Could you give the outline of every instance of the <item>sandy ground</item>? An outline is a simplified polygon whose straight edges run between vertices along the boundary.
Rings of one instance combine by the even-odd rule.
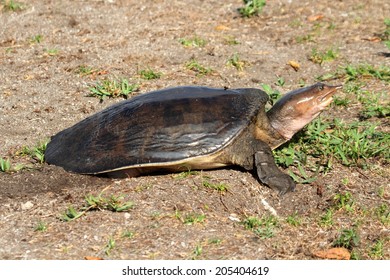
[[[13,165],[22,164],[28,167],[16,172],[0,172],[0,259],[82,259],[89,256],[111,259],[317,259],[316,252],[331,248],[341,229],[357,227],[361,242],[350,250],[359,259],[390,259],[389,227],[367,214],[381,204],[389,205],[389,167],[383,161],[372,159],[371,168],[347,167],[336,162],[332,170],[311,184],[298,184],[296,192],[281,197],[258,183],[251,173],[236,169],[205,171],[183,178],[170,174],[117,180],[68,173],[58,167],[41,164],[19,154],[23,147],[31,147],[90,115],[122,99],[104,99],[104,103],[88,95],[90,87],[100,80],[125,78],[139,85],[138,93],[179,85],[202,85],[214,87],[259,87],[263,83],[284,92],[298,88],[301,83],[313,84],[317,77],[349,64],[389,65],[389,49],[375,37],[385,30],[384,19],[389,17],[390,4],[384,0],[360,1],[269,1],[259,17],[242,18],[236,10],[243,5],[240,0],[220,1],[125,0],[97,1],[67,1],[31,0],[19,11],[7,11],[3,8],[0,14],[0,157],[9,159]],[[79,210],[85,205],[85,196],[92,194],[97,196],[103,192],[104,197],[116,196],[135,203],[128,212],[115,212],[104,209],[86,212],[81,218],[66,223],[60,219],[70,206]],[[332,205],[335,194],[346,191],[352,193],[357,206],[352,214],[340,209],[334,213],[334,225],[327,227],[320,226],[318,221]],[[268,216],[273,214],[279,221],[270,238],[260,238],[255,232],[245,229],[242,221],[251,216]],[[357,120],[357,106],[340,107],[332,106],[322,114],[324,118],[338,117],[346,121]],[[321,64],[308,60],[313,48],[323,50],[334,48],[338,50],[338,59]],[[184,65],[192,59],[213,70],[211,74],[199,75]],[[366,81],[371,90],[388,92],[389,83],[375,79]],[[227,193],[203,187],[204,178],[214,183],[223,183],[229,186]],[[141,78],[138,71],[149,68],[162,74],[159,79],[147,80]],[[179,40],[195,38],[205,39],[205,46],[185,47]],[[237,53],[244,67],[241,72],[226,62]],[[377,258],[369,252],[379,239],[383,242],[383,254]],[[300,226],[294,226],[285,221],[291,215],[299,216]],[[387,118],[380,120],[380,129],[389,129]],[[94,70],[88,74],[79,73],[82,65]],[[281,76],[285,82],[283,86],[274,84]],[[290,61],[298,62],[299,69],[291,68]],[[198,217],[199,221],[188,223],[188,217]],[[329,83],[336,84],[346,82],[339,78]],[[293,166],[289,171],[298,172]],[[385,193],[377,196],[379,190]]]

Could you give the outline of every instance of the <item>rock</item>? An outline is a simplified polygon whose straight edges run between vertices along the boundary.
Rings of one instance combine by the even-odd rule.
[[[21,208],[23,211],[28,210],[29,210],[35,205],[30,201],[25,202],[27,203],[21,203]]]

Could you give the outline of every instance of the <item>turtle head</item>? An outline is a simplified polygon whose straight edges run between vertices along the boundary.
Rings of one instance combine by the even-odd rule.
[[[331,102],[336,91],[342,87],[340,86],[330,86],[322,83],[318,83],[311,86],[292,91],[283,96],[267,113],[270,124],[273,128],[287,140],[291,139],[293,135],[319,115]]]

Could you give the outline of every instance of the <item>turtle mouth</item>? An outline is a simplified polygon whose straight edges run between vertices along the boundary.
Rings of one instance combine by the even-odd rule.
[[[335,86],[329,86],[329,89],[321,95],[318,99],[320,104],[324,107],[328,106],[332,101],[333,99],[333,95],[335,94],[338,89],[342,88],[342,85],[337,85]]]

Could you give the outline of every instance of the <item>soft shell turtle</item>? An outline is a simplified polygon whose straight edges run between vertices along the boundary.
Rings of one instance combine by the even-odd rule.
[[[260,181],[271,188],[283,193],[294,190],[295,184],[291,178],[277,168],[271,150],[286,142],[298,131],[317,116],[331,102],[333,94],[340,87],[317,84],[290,92],[283,97],[266,113],[265,106],[268,100],[268,94],[258,89],[249,88],[231,89],[219,89],[203,87],[176,87],[142,94],[107,108],[60,132],[52,138],[46,149],[45,156],[47,163],[60,166],[68,171],[86,174],[107,174],[117,177],[136,176],[158,171],[173,172],[200,169],[210,169],[233,165],[238,165],[247,170],[255,170]]]

